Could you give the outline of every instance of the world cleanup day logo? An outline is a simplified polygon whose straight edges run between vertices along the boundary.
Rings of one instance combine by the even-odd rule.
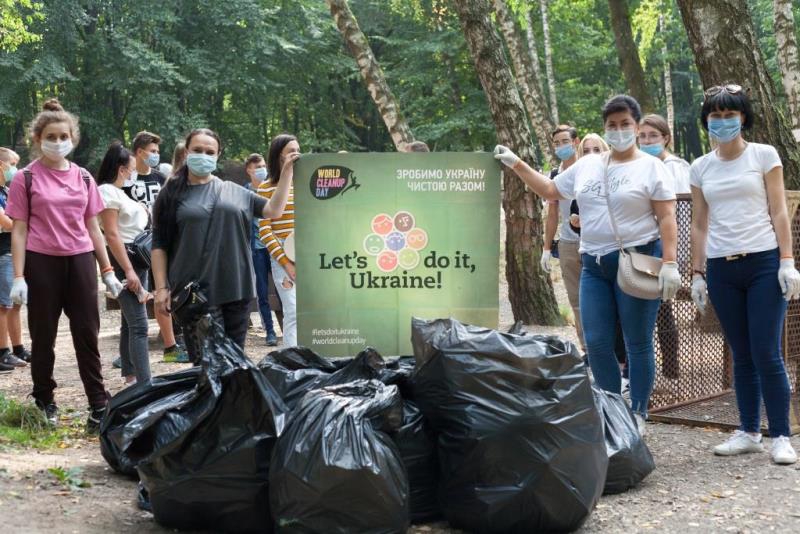
[[[334,165],[327,165],[317,168],[312,174],[310,182],[310,190],[313,197],[319,200],[327,200],[344,194],[351,189],[357,190],[361,186],[358,183],[353,171],[347,167]]]

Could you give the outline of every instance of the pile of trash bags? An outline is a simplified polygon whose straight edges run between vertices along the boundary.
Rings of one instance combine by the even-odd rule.
[[[154,378],[151,383],[128,388],[113,398],[100,429],[103,455],[115,471],[140,477],[139,505],[152,511],[157,522],[169,528],[241,532],[404,532],[410,524],[446,519],[453,527],[480,532],[567,531],[581,527],[602,494],[624,491],[638,484],[654,467],[652,456],[636,431],[636,424],[622,397],[592,388],[584,363],[573,346],[557,337],[506,333],[462,324],[454,320],[412,321],[413,357],[385,358],[369,347],[351,359],[328,359],[300,346],[272,352],[255,365],[224,334],[222,326],[206,315],[197,326],[202,346],[201,366]]]

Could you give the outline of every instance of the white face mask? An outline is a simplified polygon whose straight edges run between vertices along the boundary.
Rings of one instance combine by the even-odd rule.
[[[41,149],[44,154],[52,159],[56,159],[66,157],[74,148],[72,141],[68,139],[62,142],[42,141],[41,145]]]
[[[605,130],[604,140],[617,152],[622,152],[633,146],[636,142],[636,134],[633,128],[618,130]]]

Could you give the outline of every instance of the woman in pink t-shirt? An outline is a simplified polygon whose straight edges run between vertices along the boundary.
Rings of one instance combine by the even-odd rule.
[[[87,171],[65,159],[79,141],[78,121],[75,116],[66,112],[55,98],[47,101],[30,126],[31,145],[41,156],[16,175],[10,190],[7,214],[14,220],[12,232],[12,250],[14,274],[11,297],[14,302],[28,305],[28,322],[32,343],[31,370],[33,385],[32,396],[51,424],[57,424],[58,412],[53,393],[57,385],[53,377],[55,356],[54,349],[59,319],[63,311],[68,316],[80,374],[91,410],[86,431],[97,432],[109,396],[104,386],[98,347],[99,319],[95,257],[100,266],[105,287],[116,298],[123,286],[114,275],[97,218],[104,206],[96,185]]]

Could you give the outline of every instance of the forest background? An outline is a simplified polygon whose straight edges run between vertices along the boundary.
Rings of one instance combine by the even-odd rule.
[[[286,131],[298,135],[303,152],[394,151],[410,139],[424,140],[435,151],[491,150],[498,141],[513,147],[524,159],[545,169],[554,163],[548,132],[555,123],[575,124],[580,134],[602,132],[601,105],[610,95],[627,92],[637,97],[647,111],[663,114],[674,126],[674,152],[690,161],[708,151],[708,139],[698,120],[704,85],[732,80],[753,89],[757,120],[754,140],[775,144],[785,163],[787,187],[800,189],[800,150],[789,128],[800,128],[800,60],[794,16],[800,7],[796,0],[205,0],[0,0],[0,145],[11,147],[28,160],[26,128],[46,97],[56,96],[81,119],[81,138],[73,160],[94,170],[113,139],[127,143],[144,128],[162,135],[162,161],[169,161],[174,145],[193,127],[210,127],[222,136],[225,160],[241,162],[251,152],[265,152],[273,135]],[[506,172],[503,202],[508,232],[505,250],[509,295],[515,318],[527,323],[556,324],[561,321],[548,275],[538,267],[541,248],[541,203]]]

